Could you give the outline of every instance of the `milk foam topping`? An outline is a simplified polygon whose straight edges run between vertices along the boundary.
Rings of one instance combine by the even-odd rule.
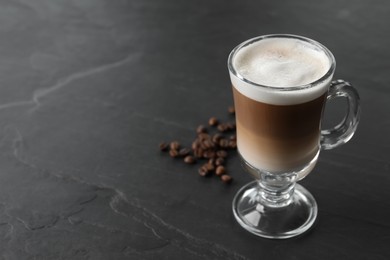
[[[255,100],[262,102],[279,105],[289,105],[307,102],[320,96],[326,92],[330,82],[332,75],[309,87],[306,86],[320,79],[330,70],[332,63],[332,59],[328,56],[323,48],[305,41],[293,38],[265,38],[241,48],[233,55],[231,62],[236,73],[230,72],[231,79],[234,87],[243,94]],[[264,87],[257,86],[246,81],[255,83]],[[299,90],[294,90],[300,86]]]

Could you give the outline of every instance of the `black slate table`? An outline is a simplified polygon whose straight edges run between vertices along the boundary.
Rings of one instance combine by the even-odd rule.
[[[91,0],[87,1],[16,0],[0,1],[0,259],[363,259],[390,259],[390,85],[390,33],[390,3],[384,0],[362,1],[248,1],[181,1],[133,0],[127,1]],[[241,169],[238,157],[234,154],[229,158],[228,169],[235,181],[226,186],[217,177],[203,178],[198,175],[196,168],[174,160],[159,152],[158,145],[161,141],[177,140],[188,145],[195,136],[194,129],[213,115],[224,120],[230,119],[225,109],[233,103],[226,63],[229,52],[239,43],[252,37],[271,33],[290,33],[310,37],[326,45],[336,56],[338,69],[335,77],[350,80],[360,92],[363,112],[359,129],[351,142],[335,150],[322,152],[317,167],[302,183],[315,197],[319,205],[319,216],[314,228],[303,236],[286,240],[271,240],[255,237],[244,230],[236,223],[231,210],[232,198],[239,188],[252,179]],[[340,101],[330,105],[326,112],[325,124],[336,123],[344,112],[344,102]]]

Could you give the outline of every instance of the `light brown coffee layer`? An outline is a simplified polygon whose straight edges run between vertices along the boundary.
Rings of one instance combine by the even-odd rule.
[[[325,100],[325,93],[320,97],[308,102],[300,104],[283,106],[266,104],[254,100],[243,95],[233,87],[234,100],[236,110],[237,132],[237,144],[240,153],[247,162],[256,167],[262,169],[276,171],[284,171],[305,166],[314,158],[319,149],[320,127],[320,123],[323,107]]]

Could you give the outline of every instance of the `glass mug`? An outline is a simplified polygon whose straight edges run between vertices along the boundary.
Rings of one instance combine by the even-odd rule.
[[[239,224],[251,233],[265,238],[282,239],[296,236],[308,230],[313,224],[316,218],[318,209],[316,201],[308,191],[296,182],[304,178],[314,168],[321,150],[332,149],[349,141],[353,135],[359,122],[360,113],[359,96],[357,92],[348,82],[341,80],[332,81],[335,68],[335,59],[332,53],[320,43],[301,36],[282,34],[261,36],[245,41],[232,50],[228,59],[228,65],[232,86],[236,115],[237,137],[237,146],[244,168],[256,179],[241,188],[235,196],[233,202],[234,215]],[[321,130],[321,121],[326,101],[338,97],[346,97],[348,106],[347,112],[342,122],[331,129]]]

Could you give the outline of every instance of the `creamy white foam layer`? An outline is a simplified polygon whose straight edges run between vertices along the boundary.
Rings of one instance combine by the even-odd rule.
[[[311,88],[305,88],[298,91],[286,91],[281,89],[284,88],[302,86],[316,81],[326,74],[331,66],[331,61],[323,50],[315,46],[300,40],[288,38],[270,38],[263,39],[240,49],[233,58],[233,66],[239,75],[250,81],[260,85],[274,87],[274,88],[265,88],[252,85],[240,79],[232,73],[230,73],[231,79],[234,86],[239,92],[255,100],[262,102],[279,105],[286,105],[302,103],[317,98],[327,91],[331,77]]]

